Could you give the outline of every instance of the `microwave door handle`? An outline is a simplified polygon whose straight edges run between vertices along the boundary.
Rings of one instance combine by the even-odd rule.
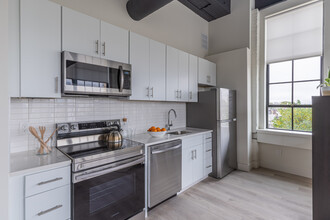
[[[119,91],[122,92],[123,91],[124,83],[124,74],[122,66],[119,66],[120,75],[119,79],[120,83],[120,86]]]
[[[143,163],[145,160],[144,156],[143,158],[138,159],[131,162],[127,163],[117,166],[110,168],[106,168],[102,170],[98,171],[91,172],[89,173],[84,173],[80,175],[74,177],[74,178],[73,182],[75,183],[79,182],[95,177],[107,174],[113,172],[123,169],[139,164]]]

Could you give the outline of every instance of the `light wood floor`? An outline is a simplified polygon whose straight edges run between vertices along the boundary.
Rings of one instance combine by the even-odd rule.
[[[249,173],[245,172],[236,171],[221,180],[216,180],[212,178],[208,178],[193,187],[173,198],[161,204],[150,211],[148,220],[183,220],[187,219],[192,220],[196,219],[201,220],[211,220],[215,219],[220,220],[224,219],[233,220],[266,219],[287,220],[293,220],[297,219],[302,220],[308,220],[312,219],[312,197],[311,180],[309,179],[274,171],[263,169],[256,169]]]

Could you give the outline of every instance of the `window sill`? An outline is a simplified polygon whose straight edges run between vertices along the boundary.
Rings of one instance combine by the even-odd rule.
[[[311,150],[312,148],[312,134],[310,133],[291,131],[286,131],[267,129],[258,129],[257,132],[257,139],[259,143],[263,143],[277,145],[294,148],[304,149],[307,150]]]

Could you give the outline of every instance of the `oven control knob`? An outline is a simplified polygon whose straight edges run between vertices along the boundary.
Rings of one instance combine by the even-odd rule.
[[[80,129],[78,129],[78,124],[71,124],[70,127],[71,132],[72,131],[76,131]]]
[[[57,127],[59,128],[58,131],[59,134],[68,133],[69,131],[69,125],[67,124],[61,124]]]

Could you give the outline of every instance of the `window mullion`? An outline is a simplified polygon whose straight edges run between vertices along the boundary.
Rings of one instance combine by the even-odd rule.
[[[291,96],[292,94],[291,99],[291,115],[292,113],[291,118],[291,130],[294,130],[294,109],[293,111],[294,107],[293,108],[294,104],[294,60],[292,60],[292,92]]]

